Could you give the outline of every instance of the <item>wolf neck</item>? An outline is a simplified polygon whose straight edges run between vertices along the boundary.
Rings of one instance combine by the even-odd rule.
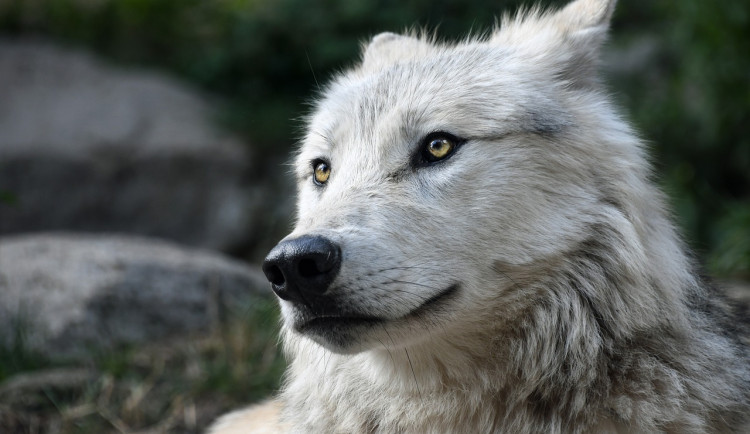
[[[417,347],[390,351],[379,349],[351,356],[335,355],[319,347],[312,351],[306,347],[305,356],[294,358],[291,368],[293,381],[287,384],[282,396],[287,405],[287,417],[302,432],[432,432],[438,426],[441,432],[488,432],[493,430],[495,416],[502,407],[503,398],[499,394],[503,388],[505,373],[498,374],[500,357],[494,357],[488,352],[481,356],[446,342],[436,346],[433,341],[430,349]],[[476,342],[486,348],[490,339],[483,342]],[[464,390],[467,384],[472,384],[471,390]]]
[[[502,335],[486,336],[462,340],[460,346],[446,343],[428,348],[414,347],[392,351],[374,350],[352,356],[335,355],[319,347],[292,361],[292,381],[286,385],[282,395],[287,407],[285,417],[301,432],[521,432],[512,429],[523,420],[525,424],[538,424],[533,432],[567,432],[574,426],[590,428],[600,421],[599,414],[583,414],[582,407],[591,403],[601,388],[599,372],[604,363],[598,352],[598,342],[589,346],[582,341],[560,365],[552,355],[546,360],[544,351],[561,351],[553,346],[566,344],[539,334],[530,337],[537,327],[562,330],[563,324],[541,324],[532,317],[529,322],[512,330],[505,330]],[[539,412],[554,412],[539,418]]]
[[[539,311],[530,303],[523,312],[517,312],[517,321],[493,325],[485,323],[469,328],[485,332],[470,336],[432,338],[428,345],[418,345],[403,349],[377,349],[351,356],[333,354],[311,342],[296,340],[295,345],[300,345],[292,362],[290,381],[281,394],[287,405],[286,418],[302,432],[434,432],[440,426],[439,432],[512,432],[517,423],[536,424],[536,432],[561,432],[572,426],[592,427],[598,422],[599,414],[579,415],[584,405],[590,404],[601,389],[601,367],[606,364],[601,355],[601,343],[566,328],[570,326],[566,311],[579,309],[574,306],[557,306],[552,313]],[[557,413],[533,416],[548,409]],[[592,328],[596,325],[579,323],[579,327]],[[539,303],[553,309],[551,303]]]

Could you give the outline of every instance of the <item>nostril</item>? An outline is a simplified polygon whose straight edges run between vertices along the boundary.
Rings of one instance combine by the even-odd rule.
[[[301,277],[306,278],[311,278],[317,276],[321,274],[321,270],[319,270],[317,264],[313,259],[308,258],[304,258],[298,262],[298,272]]]
[[[281,270],[278,266],[271,266],[263,269],[267,278],[272,284],[277,286],[281,286],[285,284],[285,278]]]

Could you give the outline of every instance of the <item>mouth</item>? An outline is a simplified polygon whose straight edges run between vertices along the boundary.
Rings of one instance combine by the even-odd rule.
[[[424,316],[428,312],[438,309],[452,298],[458,292],[459,286],[458,284],[453,284],[444,290],[428,299],[419,306],[404,316],[403,319],[411,317],[415,317],[416,318]]]
[[[350,334],[354,329],[363,327],[367,328],[394,321],[401,321],[413,318],[420,318],[438,309],[457,293],[459,288],[459,284],[453,284],[442,291],[426,300],[421,304],[403,316],[396,318],[385,318],[372,316],[332,315],[309,316],[296,323],[294,329],[300,333],[320,335],[341,334],[345,333]]]

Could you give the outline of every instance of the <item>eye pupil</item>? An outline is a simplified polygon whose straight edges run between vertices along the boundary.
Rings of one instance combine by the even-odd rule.
[[[330,176],[331,168],[327,163],[323,162],[317,162],[314,167],[314,180],[316,184],[321,185],[327,182]]]
[[[449,155],[452,151],[455,145],[453,141],[444,137],[431,140],[428,144],[427,147],[428,156],[430,160],[436,160],[444,158]]]
[[[430,144],[431,149],[433,153],[438,154],[445,152],[448,148],[449,150],[450,146],[449,142],[445,139],[440,139],[438,140],[433,140]]]

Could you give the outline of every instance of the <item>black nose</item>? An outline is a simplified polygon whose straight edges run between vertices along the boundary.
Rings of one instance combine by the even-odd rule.
[[[274,291],[279,297],[285,300],[307,303],[304,295],[316,296],[323,295],[338,273],[341,263],[341,251],[338,245],[324,237],[307,235],[298,238],[283,241],[273,248],[264,260],[262,268]]]

